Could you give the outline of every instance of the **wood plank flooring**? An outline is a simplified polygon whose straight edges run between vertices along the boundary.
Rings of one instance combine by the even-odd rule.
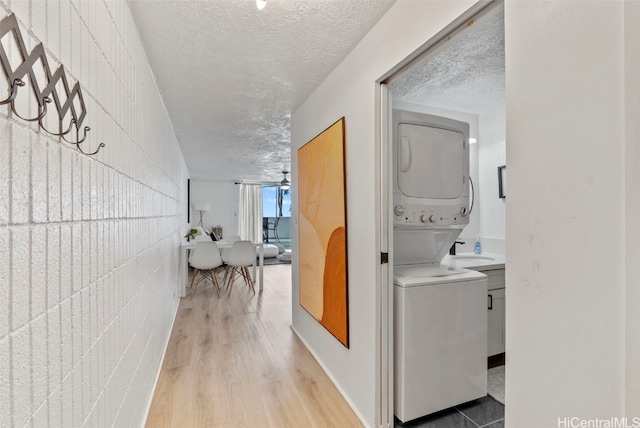
[[[291,265],[273,265],[264,267],[265,275],[264,292],[253,295],[241,280],[236,281],[230,298],[224,293],[218,298],[210,281],[202,282],[193,298],[185,297],[181,301],[147,422],[148,427],[362,427],[361,423],[315,360],[290,328],[291,320]]]

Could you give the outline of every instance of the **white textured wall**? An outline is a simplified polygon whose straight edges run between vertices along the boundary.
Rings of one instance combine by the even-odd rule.
[[[625,393],[637,392],[638,374],[625,373],[625,357],[636,355],[628,367],[637,367],[638,329],[625,338],[625,317],[637,320],[639,279],[637,269],[628,269],[625,279],[625,261],[637,264],[638,204],[628,207],[624,178],[637,194],[640,171],[637,166],[637,140],[625,139],[625,94],[637,98],[638,73],[625,75],[625,33],[637,26],[634,20],[625,31],[624,2],[505,2],[507,125],[507,164],[509,169],[507,209],[506,368],[506,426],[523,428],[558,426],[558,418],[605,419],[625,415]],[[634,153],[633,170],[625,170],[625,152]],[[625,297],[631,290],[635,303],[625,315]],[[629,248],[636,248],[635,259],[630,258]],[[635,216],[625,217],[625,208],[629,209]],[[635,241],[625,249],[626,238]],[[625,348],[637,350],[627,354]],[[635,236],[624,236],[634,230]],[[638,124],[636,115],[631,123]]]
[[[398,1],[343,61],[299,108],[291,117],[293,185],[292,235],[294,252],[292,266],[293,297],[292,308],[293,327],[318,359],[364,422],[373,427],[375,418],[375,381],[376,329],[375,294],[379,259],[377,238],[376,171],[376,117],[375,82],[402,60],[473,5],[474,1]],[[350,348],[346,349],[299,305],[299,277],[296,249],[298,245],[296,207],[297,149],[345,115],[346,165],[349,327]]]
[[[0,18],[15,11],[28,45],[43,41],[52,69],[61,61],[72,81],[80,80],[88,112],[86,122],[92,129],[85,145],[108,144],[97,156],[89,157],[77,153],[71,146],[10,115],[6,106],[0,107],[0,426],[140,426],[143,422],[177,304],[179,242],[186,225],[186,192],[187,170],[157,90],[125,1],[30,1],[0,0]],[[20,103],[24,104],[28,94],[19,93]]]
[[[203,225],[206,230],[211,231],[212,226],[221,225],[223,228],[223,236],[238,235],[239,186],[230,181],[197,181],[191,180],[191,205],[195,202],[209,202],[211,210],[203,213]],[[199,222],[199,211],[192,210],[191,215],[191,225],[195,227]]]

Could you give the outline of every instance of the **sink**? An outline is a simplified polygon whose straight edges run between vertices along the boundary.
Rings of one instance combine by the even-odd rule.
[[[472,254],[474,255],[455,255],[451,256],[450,255],[451,259],[460,260],[487,260],[491,261],[496,260],[492,257],[487,256]]]

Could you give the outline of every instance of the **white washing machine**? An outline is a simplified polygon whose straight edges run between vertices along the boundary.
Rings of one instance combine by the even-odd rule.
[[[394,241],[393,245],[394,277],[394,314],[395,414],[403,422],[442,410],[486,395],[487,373],[487,282],[485,274],[439,264],[469,221],[470,208],[469,147],[469,125],[449,118],[398,110],[393,110],[394,182]]]
[[[487,384],[487,279],[483,273],[436,264],[419,264],[415,265],[397,266],[394,270],[394,311],[395,415],[404,422],[485,396]]]

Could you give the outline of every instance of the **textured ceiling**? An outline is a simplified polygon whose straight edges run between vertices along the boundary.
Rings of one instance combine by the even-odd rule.
[[[145,49],[193,179],[206,180],[244,179],[249,180],[281,180],[283,169],[290,170],[290,115],[355,46],[396,0],[269,0],[265,9],[259,12],[253,0],[164,1],[129,0],[129,5],[142,38]]]
[[[427,57],[424,63],[389,85],[394,99],[422,105],[478,114],[504,110],[505,94],[504,14],[501,9],[477,21],[463,33],[455,37],[433,56]]]

